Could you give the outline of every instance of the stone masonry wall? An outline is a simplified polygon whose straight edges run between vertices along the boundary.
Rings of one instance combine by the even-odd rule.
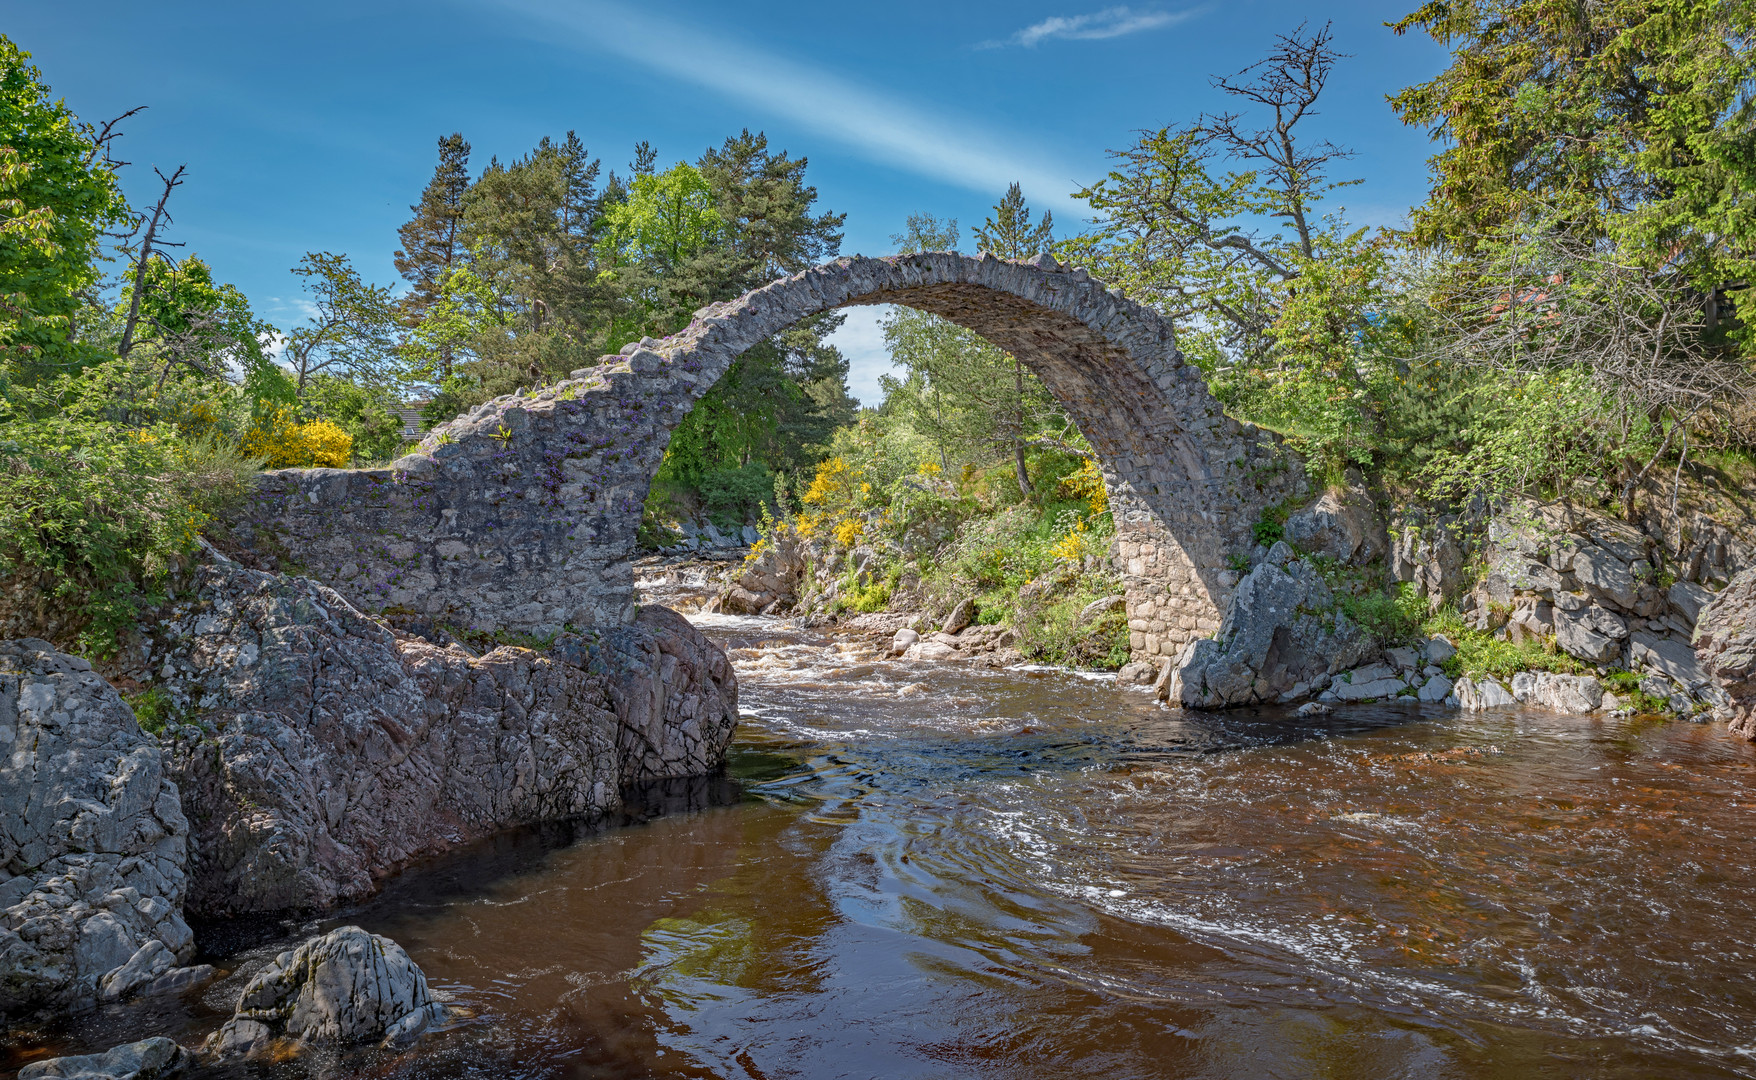
[[[730,302],[703,308],[684,331],[660,341],[644,340],[554,386],[494,399],[431,431],[417,450],[382,470],[287,470],[266,474],[238,538],[262,556],[330,584],[363,610],[405,609],[467,626],[538,631],[629,623],[634,615],[631,561],[643,502],[673,429],[743,351],[809,316],[846,305],[894,303],[932,312],[975,331],[1023,360],[1067,408],[1103,461],[1119,530],[1112,553],[1125,575],[1134,651],[1142,659],[1173,654],[1189,638],[1213,631],[1238,579],[1231,557],[1251,548],[1250,530],[1265,505],[1307,490],[1304,470],[1273,434],[1225,417],[1197,370],[1184,363],[1165,320],[1077,269],[1063,270],[1047,255],[1022,263],[942,253],[877,258],[846,258],[793,275]]]

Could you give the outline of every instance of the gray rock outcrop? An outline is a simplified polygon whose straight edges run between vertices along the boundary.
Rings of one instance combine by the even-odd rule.
[[[1726,709],[1726,718],[1731,731],[1756,741],[1756,567],[1738,574],[1701,612],[1694,639],[1696,654],[1705,672],[1729,699]]]
[[[450,1011],[430,990],[424,975],[397,942],[354,926],[344,926],[284,952],[253,976],[241,992],[233,1017],[209,1038],[203,1050],[219,1058],[256,1056],[282,1038],[298,1045],[337,1045],[380,1041],[394,1045],[405,1044],[447,1021]]]
[[[1325,491],[1313,504],[1290,515],[1283,526],[1284,539],[1300,551],[1329,557],[1339,562],[1362,565],[1385,556],[1390,548],[1387,532],[1375,505],[1358,473],[1350,473],[1348,487],[1341,492]]]
[[[1664,677],[1673,688],[1671,708],[1687,715],[1722,703],[1723,695],[1695,655],[1690,638],[1716,596],[1711,587],[1753,557],[1750,545],[1711,520],[1698,515],[1672,544],[1670,527],[1661,521],[1652,532],[1589,510],[1559,505],[1520,504],[1508,508],[1489,524],[1485,571],[1475,590],[1459,603],[1476,628],[1518,643],[1550,637],[1561,651],[1586,663]],[[1565,711],[1578,711],[1578,700],[1569,697]]]
[[[159,1080],[182,1071],[189,1064],[191,1055],[173,1040],[163,1037],[155,1037],[115,1047],[101,1054],[60,1057],[31,1063],[19,1070],[18,1080]]]
[[[733,583],[720,597],[717,609],[732,614],[754,615],[790,606],[796,598],[798,587],[806,569],[807,558],[803,541],[791,527],[784,526],[775,530],[745,562]]]
[[[1431,523],[1419,518],[1401,525],[1391,547],[1389,565],[1392,576],[1399,581],[1412,583],[1435,610],[1443,604],[1456,598],[1465,589],[1467,552],[1456,532],[1455,517]]]
[[[1485,678],[1478,682],[1466,676],[1457,680],[1453,692],[1460,708],[1466,711],[1480,711],[1517,705],[1518,701],[1512,692],[1495,679]]]
[[[173,760],[184,808],[194,824],[188,909],[215,916],[284,909],[321,909],[368,895],[380,879],[409,862],[508,826],[611,810],[628,783],[709,772],[720,762],[736,718],[736,682],[724,653],[667,608],[645,608],[633,624],[588,635],[562,635],[545,650],[502,646],[482,656],[396,633],[365,617],[332,590],[312,582],[215,562],[198,568],[193,598],[172,605],[155,629],[150,675],[198,725],[172,732]]]
[[[43,640],[0,641],[0,1015],[40,1007],[76,1009],[127,995],[169,973],[193,953],[193,937],[182,916],[188,826],[157,742],[140,730],[132,712],[109,683],[92,672],[87,661],[60,653]]]
[[[1327,686],[1331,676],[1360,663],[1377,649],[1371,638],[1335,608],[1333,593],[1314,569],[1296,557],[1284,543],[1277,543],[1264,561],[1239,583],[1216,638],[1193,640],[1176,661],[1162,691],[1171,702],[1192,708],[1218,708],[1297,699]]]

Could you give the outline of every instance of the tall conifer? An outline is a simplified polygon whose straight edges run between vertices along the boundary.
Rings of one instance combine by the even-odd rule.
[[[439,163],[419,202],[410,207],[415,216],[398,230],[401,246],[393,258],[396,269],[412,287],[401,303],[405,322],[413,326],[440,297],[446,273],[459,262],[462,254],[460,238],[465,195],[470,185],[468,162],[471,146],[458,132],[438,139]],[[450,349],[441,349],[440,377],[450,376],[452,363]]]

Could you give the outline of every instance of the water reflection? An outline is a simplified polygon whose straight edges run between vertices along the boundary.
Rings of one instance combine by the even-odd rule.
[[[1382,705],[1306,722],[1272,713],[1206,716],[1162,710],[1141,693],[1073,675],[892,663],[866,642],[834,642],[771,621],[701,617],[734,652],[747,713],[725,779],[645,792],[623,819],[512,834],[400,878],[377,901],[339,917],[396,938],[477,1020],[402,1057],[366,1052],[287,1068],[341,1075],[591,1077],[1706,1077],[1751,1075],[1756,961],[1744,929],[1756,855],[1743,819],[1756,798],[1756,752],[1714,728],[1517,714],[1470,717]],[[190,1005],[183,1021],[192,1037],[218,1020]],[[265,947],[313,927],[255,928]],[[232,927],[229,952],[260,944]]]

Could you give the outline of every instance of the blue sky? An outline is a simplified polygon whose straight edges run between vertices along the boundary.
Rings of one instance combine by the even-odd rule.
[[[1365,180],[1342,199],[1356,221],[1394,225],[1424,193],[1428,140],[1396,122],[1383,96],[1443,68],[1447,56],[1425,39],[1397,38],[1382,26],[1415,3],[1300,4],[1269,0],[1121,5],[1054,0],[1005,3],[896,0],[875,4],[574,0],[300,0],[297,4],[0,0],[3,31],[30,53],[52,87],[85,119],[100,120],[145,103],[118,146],[131,198],[144,203],[156,184],[150,168],[189,165],[171,232],[247,293],[265,318],[289,326],[302,318],[297,285],[288,270],[307,249],[346,252],[370,279],[392,281],[396,230],[431,173],[438,136],[460,130],[473,145],[476,164],[523,154],[541,137],[574,129],[607,166],[624,172],[636,141],[651,140],[662,164],[689,159],[744,127],[767,132],[772,144],[808,158],[821,207],[848,213],[844,253],[885,254],[908,213],[925,211],[977,225],[1012,179],[1067,230],[1078,225],[1079,206],[1069,194],[1106,170],[1106,150],[1129,144],[1136,130],[1180,123],[1224,104],[1206,76],[1241,69],[1302,21],[1334,21],[1341,62],[1314,129],[1358,152],[1343,174]],[[871,309],[858,309],[837,341],[851,357],[855,395],[875,404],[877,372],[885,366]]]

